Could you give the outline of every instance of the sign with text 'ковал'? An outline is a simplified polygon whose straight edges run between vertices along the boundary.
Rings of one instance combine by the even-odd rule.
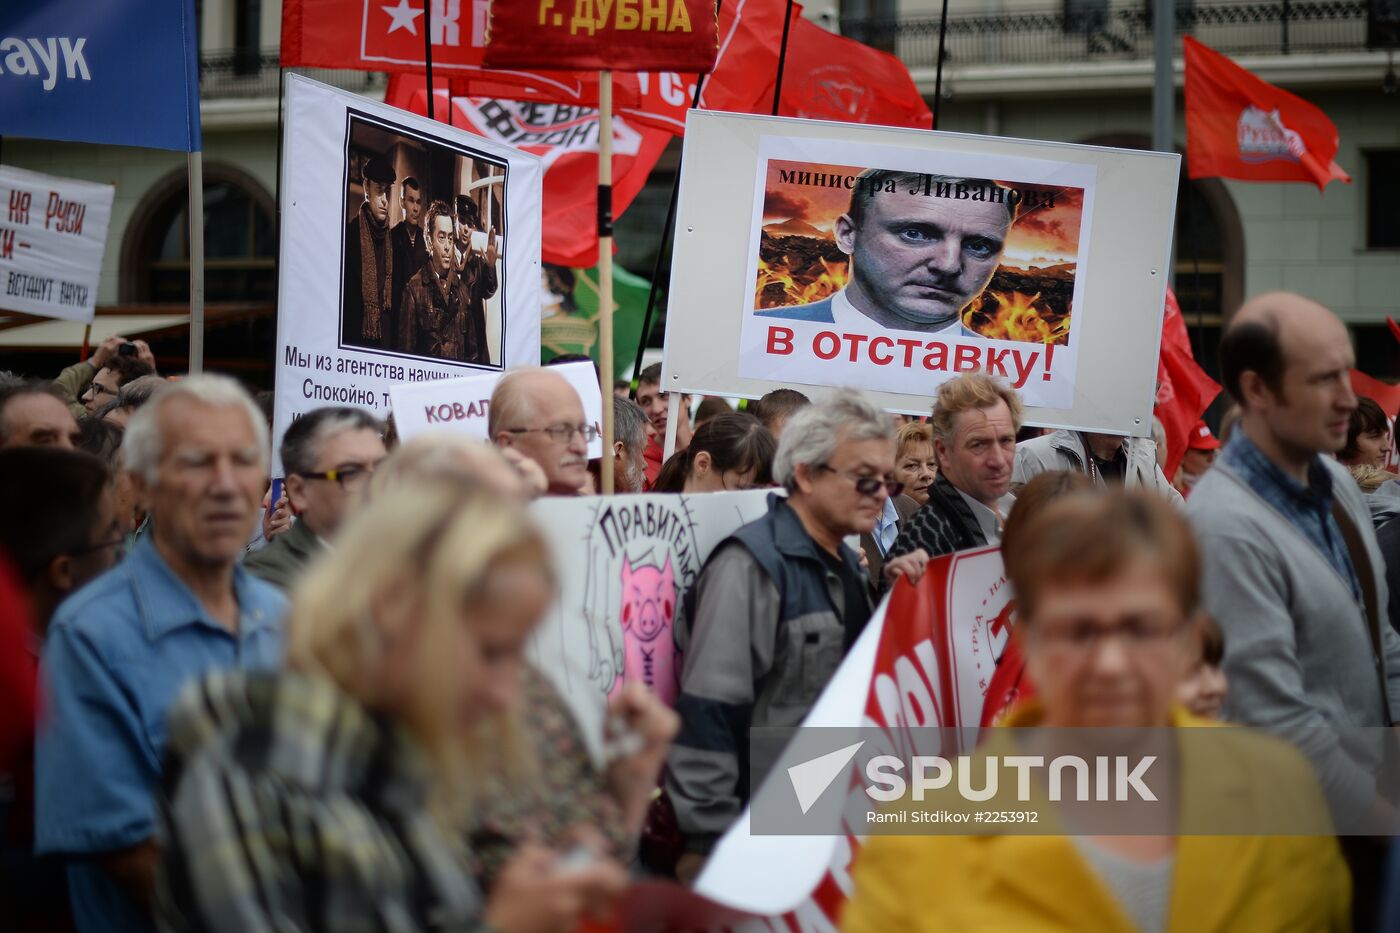
[[[0,275],[0,308],[46,317],[85,322],[91,322],[95,313],[96,295],[114,195],[114,186],[58,177],[5,166],[0,171]]]
[[[718,52],[716,8],[715,0],[515,0],[493,3],[484,56],[486,65],[495,68],[531,68],[645,71],[711,72]]]

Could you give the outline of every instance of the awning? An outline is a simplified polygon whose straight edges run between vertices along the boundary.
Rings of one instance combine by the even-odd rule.
[[[172,335],[188,331],[190,318],[187,307],[149,304],[98,307],[88,343],[94,347],[110,336],[119,334],[128,338]],[[0,350],[21,351],[77,350],[81,348],[86,324],[8,312],[0,312]],[[270,303],[230,303],[206,306],[206,331],[213,327],[273,314],[274,308]]]

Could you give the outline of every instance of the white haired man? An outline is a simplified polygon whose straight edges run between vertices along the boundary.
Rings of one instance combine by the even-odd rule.
[[[285,590],[294,584],[309,560],[331,543],[344,521],[361,507],[371,475],[387,454],[382,438],[384,424],[362,408],[328,406],[310,411],[289,425],[281,443],[281,463],[286,476],[286,494],[298,517],[289,530],[246,558],[244,566],[253,574]]]
[[[231,379],[205,374],[167,385],[131,418],[124,440],[124,464],[151,509],[151,532],[141,538],[127,559],[68,598],[55,613],[41,657],[47,717],[38,734],[36,764],[36,851],[67,856],[70,901],[79,930],[148,930],[158,857],[154,805],[166,739],[166,710],[187,681],[217,668],[269,668],[280,662],[284,599],[275,589],[245,573],[237,563],[259,515],[268,455],[267,426],[252,399]]]
[[[848,391],[795,412],[785,426],[773,467],[774,478],[788,489],[788,497],[770,495],[768,515],[744,526],[715,548],[692,589],[686,593],[676,623],[677,641],[686,653],[677,708],[683,725],[668,758],[667,787],[687,847],[677,870],[683,881],[691,879],[714,842],[740,814],[749,795],[749,781],[739,763],[748,757],[748,730],[753,727],[798,725],[870,618],[872,607],[866,575],[844,538],[873,530],[887,500],[903,488],[894,480],[895,434],[891,420],[860,394]],[[759,781],[772,761],[752,761],[748,771]],[[905,570],[914,576],[923,570],[920,563]]]

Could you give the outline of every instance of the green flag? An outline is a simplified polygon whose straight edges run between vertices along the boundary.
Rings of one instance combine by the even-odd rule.
[[[544,267],[545,293],[541,324],[541,363],[563,354],[583,354],[597,360],[597,318],[599,309],[598,268],[576,269],[545,263]],[[613,277],[614,378],[630,378],[640,336],[650,285],[648,281],[614,264]]]

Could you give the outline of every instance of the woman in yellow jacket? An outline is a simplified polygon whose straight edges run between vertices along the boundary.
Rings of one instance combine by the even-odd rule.
[[[1208,933],[1212,931],[1329,931],[1350,929],[1350,881],[1316,781],[1300,755],[1275,740],[1225,729],[1155,734],[1179,737],[1161,767],[1170,775],[1169,831],[1140,835],[1115,835],[1122,828],[1083,828],[1095,813],[1075,804],[1050,804],[1039,785],[1029,807],[1048,817],[1040,832],[1077,825],[1081,835],[1031,835],[1028,831],[995,835],[882,835],[869,838],[856,863],[854,892],[843,916],[843,929],[857,933],[897,931],[1093,931],[1097,933]],[[1198,599],[1198,557],[1189,529],[1168,505],[1146,495],[1118,492],[1074,494],[1043,508],[1008,545],[1007,572],[1017,595],[1019,626],[1038,701],[1012,714],[1006,726],[1141,728],[1208,725],[1172,703],[1175,684],[1188,665]],[[1018,753],[1011,730],[995,730],[967,763],[980,787],[986,756]],[[1294,835],[1244,835],[1245,827],[1281,827]],[[992,802],[960,805],[970,809],[1008,809],[1003,792]],[[1056,734],[1042,731],[1026,741],[1041,742]],[[1238,835],[1189,835],[1224,830]]]

